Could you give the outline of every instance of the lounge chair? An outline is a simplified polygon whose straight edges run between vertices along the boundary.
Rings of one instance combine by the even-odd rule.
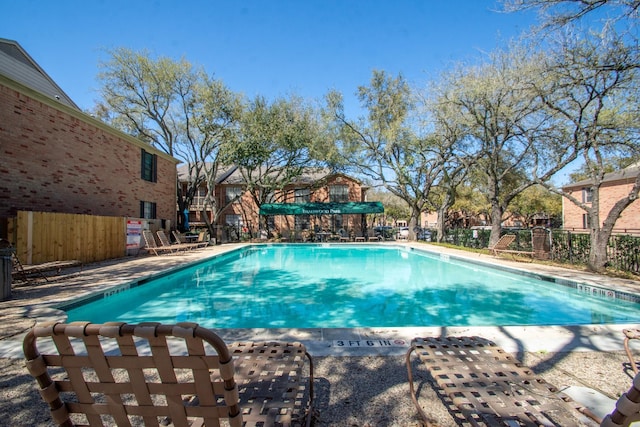
[[[301,343],[235,343],[228,346],[212,331],[191,323],[172,325],[149,323],[136,325],[120,323],[90,324],[77,322],[68,324],[54,324],[34,327],[25,337],[23,345],[28,372],[37,380],[42,397],[49,405],[53,419],[59,426],[88,425],[111,425],[128,426],[132,424],[188,426],[193,420],[195,425],[220,426],[219,420],[226,420],[232,427],[249,426],[290,426],[310,424],[313,395],[313,366],[311,357]],[[304,356],[309,359],[309,381],[307,386],[303,380]]]
[[[194,249],[200,247],[198,243],[178,243],[172,244],[169,239],[167,235],[165,234],[164,230],[159,230],[155,233],[158,237],[162,247],[172,248],[176,251],[185,250],[189,250]]]
[[[517,236],[511,234],[507,234],[500,237],[501,238],[492,246],[487,247],[493,255],[496,256],[500,253],[506,251],[510,244],[514,242]]]
[[[419,413],[429,426],[429,418],[419,404],[411,367],[411,355],[414,351],[437,385],[439,394],[454,417],[459,421],[466,420],[471,426],[573,426],[600,420],[597,416],[575,402],[552,385],[534,375],[530,369],[518,362],[515,358],[491,341],[478,337],[434,337],[432,338],[416,338],[411,342],[411,346],[406,355],[406,361],[411,397]]]
[[[162,246],[158,246],[152,232],[148,230],[143,230],[142,235],[145,242],[145,249],[149,252],[154,254],[157,256],[164,253],[174,253],[176,250],[176,248],[170,246],[168,247]]]
[[[634,357],[629,345],[630,340],[640,339],[640,329],[624,329],[623,332],[625,336],[624,343],[624,347],[630,363],[630,367],[636,376],[639,372],[638,369],[637,364]]]
[[[59,275],[62,271],[63,268],[67,268],[79,266],[82,269],[83,262],[79,260],[72,260],[52,261],[38,264],[28,265],[23,265],[18,258],[15,253],[11,253],[13,269],[12,267],[12,276],[17,277],[28,283],[31,276],[37,275],[45,279],[45,281],[49,281],[49,277],[43,273],[54,271]]]
[[[370,241],[380,241],[384,239],[382,235],[377,235],[374,230],[369,230],[367,240]]]
[[[206,237],[207,233],[204,231],[199,232],[196,240],[191,242],[187,241],[187,237],[176,230],[172,231],[174,237],[178,243],[183,244],[192,244],[196,248],[205,247],[209,245],[209,241]]]

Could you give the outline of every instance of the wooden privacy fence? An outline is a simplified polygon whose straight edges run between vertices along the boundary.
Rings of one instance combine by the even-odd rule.
[[[114,217],[43,212],[19,211],[17,217],[10,219],[8,233],[16,248],[16,254],[21,261],[26,264],[36,264],[50,261],[69,260],[79,260],[85,263],[126,256],[126,217]]]

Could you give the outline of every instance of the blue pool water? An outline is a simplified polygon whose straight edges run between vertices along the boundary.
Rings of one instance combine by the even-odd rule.
[[[598,296],[565,286],[463,261],[448,259],[427,252],[375,245],[305,245],[252,246],[166,275],[117,294],[68,310],[69,321],[81,320],[94,322],[121,321],[133,323],[148,321],[168,323],[191,321],[210,328],[299,328],[520,325],[558,325],[640,323],[640,307],[638,303]]]

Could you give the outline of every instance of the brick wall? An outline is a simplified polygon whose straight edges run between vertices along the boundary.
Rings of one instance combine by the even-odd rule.
[[[157,206],[157,217],[175,222],[176,173],[175,160],[165,155],[158,155],[157,183],[141,180],[141,148],[146,145],[115,130],[92,118],[20,86],[0,79],[0,218],[14,216],[17,210],[28,210],[112,216],[125,216],[138,217],[140,213],[140,201],[156,202]],[[146,150],[153,153],[159,153],[147,145]]]
[[[632,181],[627,180],[625,181],[613,181],[604,183],[600,189],[600,222],[602,223],[615,203],[628,195],[633,185]],[[614,226],[615,230],[631,229],[640,230],[640,201],[636,200],[624,210]],[[566,198],[563,198],[563,227],[566,229],[582,229],[584,211]],[[582,200],[582,188],[573,188],[569,187],[565,190],[570,190],[572,195],[579,200]]]

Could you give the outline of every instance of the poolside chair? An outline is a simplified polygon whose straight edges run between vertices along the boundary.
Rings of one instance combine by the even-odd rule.
[[[377,235],[373,229],[370,229],[368,232],[367,241],[379,241],[384,240],[384,239],[383,235]]]
[[[79,266],[82,270],[83,263],[79,260],[71,260],[53,261],[30,265],[26,265],[22,264],[16,254],[12,252],[11,256],[12,260],[12,276],[17,277],[26,282],[30,282],[30,277],[37,275],[41,277],[48,282],[50,278],[44,273],[54,271],[57,275],[61,274],[63,268],[67,268]]]
[[[167,235],[165,234],[164,230],[157,230],[156,234],[162,246],[163,247],[167,247],[172,248],[176,251],[185,250],[189,250],[194,249],[199,247],[199,244],[195,243],[178,243],[172,244],[169,239]]]
[[[189,242],[187,241],[187,237],[176,230],[171,231],[177,243],[184,244],[192,244],[196,248],[201,248],[209,245],[209,240],[206,238],[207,232],[203,231],[199,232],[195,241]]]
[[[217,334],[194,323],[163,325],[157,323],[131,324],[120,323],[92,324],[76,322],[68,324],[53,324],[34,327],[24,338],[23,348],[29,373],[37,380],[43,398],[49,405],[53,419],[58,426],[91,425],[169,425],[180,426],[195,425],[220,426],[220,421],[225,421],[233,427],[248,426],[285,426],[310,425],[313,396],[313,366],[311,357],[301,343],[235,343],[227,346]],[[309,360],[308,383],[303,380],[304,358]]]
[[[634,373],[634,374],[638,375],[638,368],[634,357],[629,345],[630,341],[636,339],[640,339],[640,329],[624,329],[623,333],[625,336],[624,342],[624,346],[625,350],[630,362],[630,367]]]
[[[482,426],[572,426],[601,421],[597,416],[575,402],[552,385],[534,375],[532,371],[491,341],[478,337],[431,337],[433,338],[414,338],[406,355],[406,361],[411,397],[419,413],[429,426],[429,419],[418,402],[411,366],[411,354],[415,352],[435,383],[438,393],[453,416],[464,425]],[[465,419],[469,424],[463,424]]]
[[[168,247],[162,246],[158,246],[152,232],[148,230],[143,230],[142,235],[145,242],[145,249],[149,252],[154,254],[157,256],[164,253],[174,253],[176,250],[176,248],[170,246]]]
[[[488,248],[493,255],[496,256],[501,252],[505,252],[510,244],[514,242],[517,236],[511,234],[507,234],[500,237],[496,244]]]

